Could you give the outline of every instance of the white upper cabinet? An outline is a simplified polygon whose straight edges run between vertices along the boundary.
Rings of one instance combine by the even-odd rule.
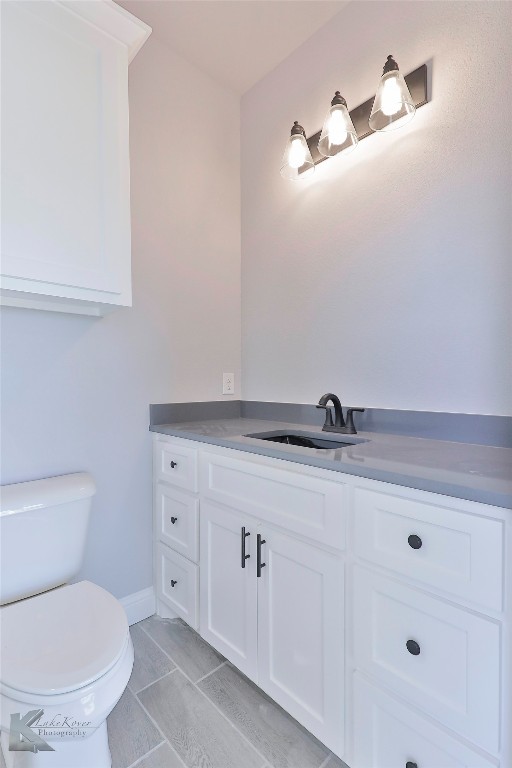
[[[2,215],[1,304],[100,315],[117,306],[131,306],[131,266],[129,158],[128,63],[148,37],[152,29],[109,0],[65,2],[46,0],[27,2],[6,1],[1,3],[2,99]]]

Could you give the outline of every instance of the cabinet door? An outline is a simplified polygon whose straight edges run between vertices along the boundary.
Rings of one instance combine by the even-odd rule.
[[[2,181],[3,199],[2,222],[2,288],[19,292],[131,305],[129,187],[127,47],[113,36],[119,25],[132,26],[126,13],[113,28],[107,4],[94,2],[111,26],[105,31],[81,17],[81,3],[31,2],[2,4],[2,103],[5,119],[2,123]]]
[[[265,564],[258,579],[258,684],[294,717],[338,755],[343,755],[344,734],[344,563],[342,559],[289,537],[262,528],[260,533],[264,542],[261,548],[261,560]]]
[[[205,501],[201,501],[200,540],[201,563],[200,576],[200,633],[206,640],[251,679],[257,681],[257,604],[256,553],[256,529],[240,515]],[[244,527],[247,534],[245,538],[245,550],[248,557],[244,562],[246,567],[242,568],[242,536]]]

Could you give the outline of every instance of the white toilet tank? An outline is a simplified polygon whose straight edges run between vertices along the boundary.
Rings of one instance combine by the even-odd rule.
[[[91,501],[96,489],[92,476],[87,473],[77,473],[4,486],[0,489],[0,544],[1,550],[0,571],[0,604],[8,603],[46,591],[69,581],[80,569],[83,559]]]

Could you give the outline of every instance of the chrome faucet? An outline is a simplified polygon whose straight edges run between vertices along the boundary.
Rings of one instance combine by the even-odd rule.
[[[357,434],[353,419],[353,412],[364,412],[365,408],[348,408],[346,414],[346,423],[344,419],[342,407],[339,398],[332,393],[326,393],[320,399],[316,407],[325,409],[326,413],[325,421],[321,431],[327,431],[348,434]],[[333,424],[331,407],[327,403],[332,402],[335,414],[335,420]]]

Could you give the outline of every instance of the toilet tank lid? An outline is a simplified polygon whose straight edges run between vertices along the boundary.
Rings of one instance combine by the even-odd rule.
[[[93,479],[89,473],[82,472],[37,480],[5,485],[0,488],[0,512],[1,516],[53,506],[92,497],[97,490]]]

